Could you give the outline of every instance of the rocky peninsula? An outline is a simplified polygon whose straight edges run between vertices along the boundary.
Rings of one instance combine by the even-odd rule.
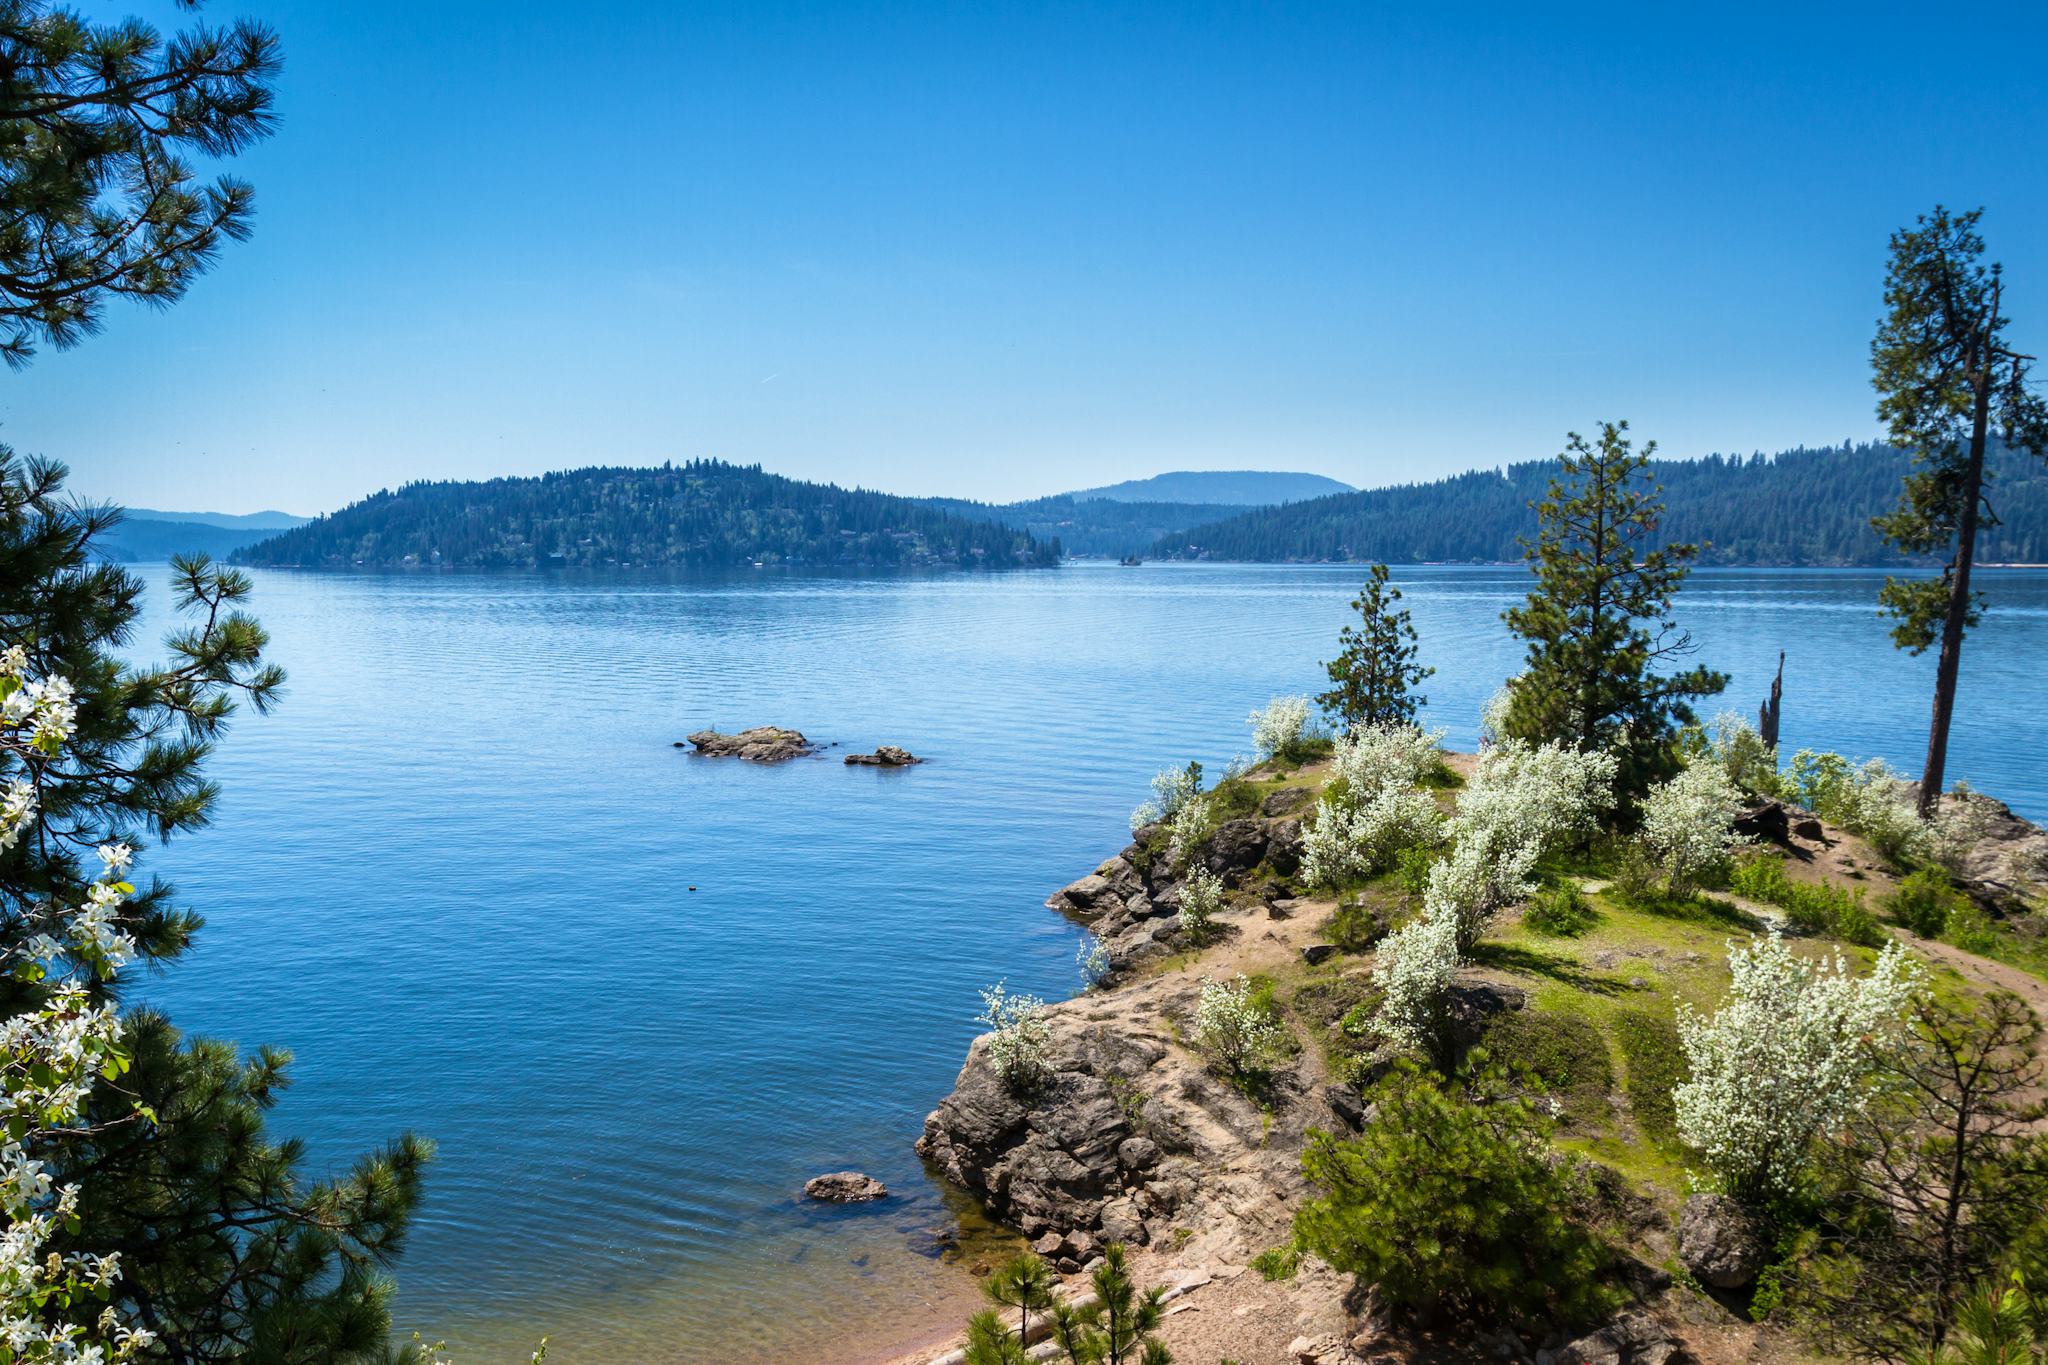
[[[1738,1220],[1688,1194],[1657,1087],[1668,1097],[1676,1002],[1714,999],[1726,988],[1725,950],[1731,932],[1781,923],[1779,911],[1735,897],[1700,923],[1664,922],[1605,899],[1601,881],[1585,881],[1599,926],[1577,938],[1532,937],[1511,914],[1500,949],[1480,952],[1460,971],[1451,1008],[1456,1046],[1542,1066],[1562,1047],[1579,1063],[1550,1075],[1561,1149],[1591,1155],[1591,1218],[1614,1249],[1624,1304],[1605,1320],[1519,1334],[1441,1319],[1424,1326],[1388,1313],[1370,1288],[1289,1247],[1294,1212],[1310,1192],[1300,1161],[1311,1133],[1359,1134],[1376,1120],[1347,1016],[1373,998],[1371,946],[1410,905],[1390,878],[1340,902],[1296,886],[1304,817],[1327,775],[1316,765],[1293,771],[1258,770],[1236,783],[1206,838],[1176,873],[1159,826],[1142,828],[1124,849],[1048,898],[1048,906],[1088,926],[1108,951],[1108,978],[1048,1010],[1047,1074],[1025,1094],[999,1075],[985,1036],[974,1041],[954,1088],[927,1118],[917,1148],[936,1172],[980,1200],[1064,1276],[1067,1295],[1085,1293],[1085,1271],[1107,1242],[1124,1243],[1144,1281],[1174,1291],[1161,1334],[1180,1360],[1356,1365],[1432,1360],[1514,1361],[1532,1365],[1698,1365],[1815,1360],[1779,1327],[1747,1321],[1728,1290],[1754,1278],[1760,1260]],[[1191,1042],[1202,984],[1242,974],[1268,988],[1292,1041],[1256,1090],[1227,1077]],[[1881,859],[1854,837],[1793,811],[1779,838],[1795,881],[1849,876],[1876,897],[1897,884]],[[2043,893],[2037,828],[2006,813],[1980,876],[1982,895]],[[1976,987],[2014,990],[2048,1013],[2048,989],[2038,977],[1937,943],[1912,942]],[[1192,941],[1176,915],[1193,865],[1222,880],[1228,895],[1202,942]],[[958,1361],[943,1349],[903,1358],[902,1365]],[[1469,772],[1469,757],[1448,756],[1451,770]]]

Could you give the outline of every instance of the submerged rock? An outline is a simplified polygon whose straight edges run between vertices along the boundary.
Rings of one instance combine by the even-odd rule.
[[[701,756],[734,757],[757,762],[774,762],[807,756],[817,752],[818,747],[798,731],[770,726],[759,726],[733,734],[705,730],[688,735],[688,741]]]
[[[891,745],[880,745],[871,753],[846,755],[843,762],[848,765],[894,767],[915,765],[924,761],[902,748]]]
[[[844,1203],[873,1201],[885,1198],[888,1192],[883,1182],[861,1172],[843,1171],[820,1175],[806,1182],[803,1191],[805,1198],[826,1202]]]

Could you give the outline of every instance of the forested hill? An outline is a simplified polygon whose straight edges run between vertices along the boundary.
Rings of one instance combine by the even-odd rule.
[[[382,492],[236,553],[238,562],[261,565],[431,565],[474,567],[637,565],[737,566],[751,562],[876,567],[936,565],[1006,566],[1055,562],[1060,547],[997,523],[955,516],[908,498],[799,481],[713,460],[649,468],[593,468],[484,482],[422,482]]]
[[[1041,541],[1057,539],[1068,555],[1117,557],[1146,552],[1157,540],[1184,532],[1193,526],[1233,516],[1242,508],[1232,504],[1192,504],[1165,502],[1140,502],[1058,495],[1016,503],[988,504],[956,499],[933,498],[920,500],[948,514],[1023,528]]]
[[[1155,504],[1211,504],[1240,507],[1264,506],[1354,491],[1352,486],[1325,476],[1301,472],[1244,470],[1238,471],[1174,471],[1063,495],[1079,502],[1102,500]]]
[[[1896,503],[1908,464],[1905,454],[1885,445],[1793,449],[1774,456],[1722,457],[1652,463],[1668,504],[1660,539],[1705,544],[1701,562],[1728,565],[1887,565],[1908,562],[1878,538],[1868,520]],[[1251,561],[1507,562],[1521,558],[1520,537],[1533,537],[1537,525],[1530,503],[1541,498],[1558,467],[1548,459],[1438,481],[1338,495],[1247,512],[1162,538],[1151,551],[1154,556]],[[1980,533],[1978,559],[1987,562],[2048,563],[2048,470],[2039,461],[1993,447],[1991,501],[2003,524]]]

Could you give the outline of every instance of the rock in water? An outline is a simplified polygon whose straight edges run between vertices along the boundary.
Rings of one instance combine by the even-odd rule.
[[[833,1203],[865,1202],[885,1198],[888,1192],[884,1183],[861,1172],[844,1171],[816,1176],[805,1184],[803,1192],[806,1198]]]
[[[843,763],[851,765],[893,767],[908,766],[924,762],[908,751],[894,745],[880,745],[874,752],[865,754],[847,754]]]
[[[757,762],[775,762],[814,754],[818,747],[798,731],[761,725],[731,735],[707,730],[688,735],[688,740],[700,755],[719,757],[729,756]]]

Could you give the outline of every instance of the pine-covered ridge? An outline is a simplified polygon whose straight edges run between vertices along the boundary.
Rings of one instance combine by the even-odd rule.
[[[1894,506],[1909,459],[1887,444],[1846,444],[1836,447],[1796,448],[1778,454],[1655,461],[1650,468],[1665,490],[1666,512],[1656,540],[1701,543],[1701,562],[1714,565],[1877,566],[1913,562],[1880,539],[1869,518]],[[1537,525],[1531,503],[1540,500],[1557,467],[1555,460],[1538,460],[1431,482],[1376,489],[1249,511],[1159,539],[1151,556],[1269,562],[1518,562]],[[1980,563],[2048,563],[2048,473],[2038,461],[1994,447],[1988,464],[1996,477],[1989,496],[2002,524],[1983,530],[1978,549]]]
[[[417,482],[379,493],[236,553],[241,563],[275,566],[439,566],[474,568],[623,565],[720,567],[754,563],[863,567],[1001,567],[1056,563],[1061,546],[997,522],[958,516],[906,497],[800,481],[712,459],[650,468],[597,467],[477,482]]]
[[[1022,528],[1041,541],[1057,539],[1067,555],[1118,557],[1146,552],[1155,542],[1187,531],[1191,527],[1232,517],[1244,509],[1239,504],[1144,502],[1063,494],[1007,504],[989,504],[959,499],[939,498],[921,499],[927,505],[956,516]]]

